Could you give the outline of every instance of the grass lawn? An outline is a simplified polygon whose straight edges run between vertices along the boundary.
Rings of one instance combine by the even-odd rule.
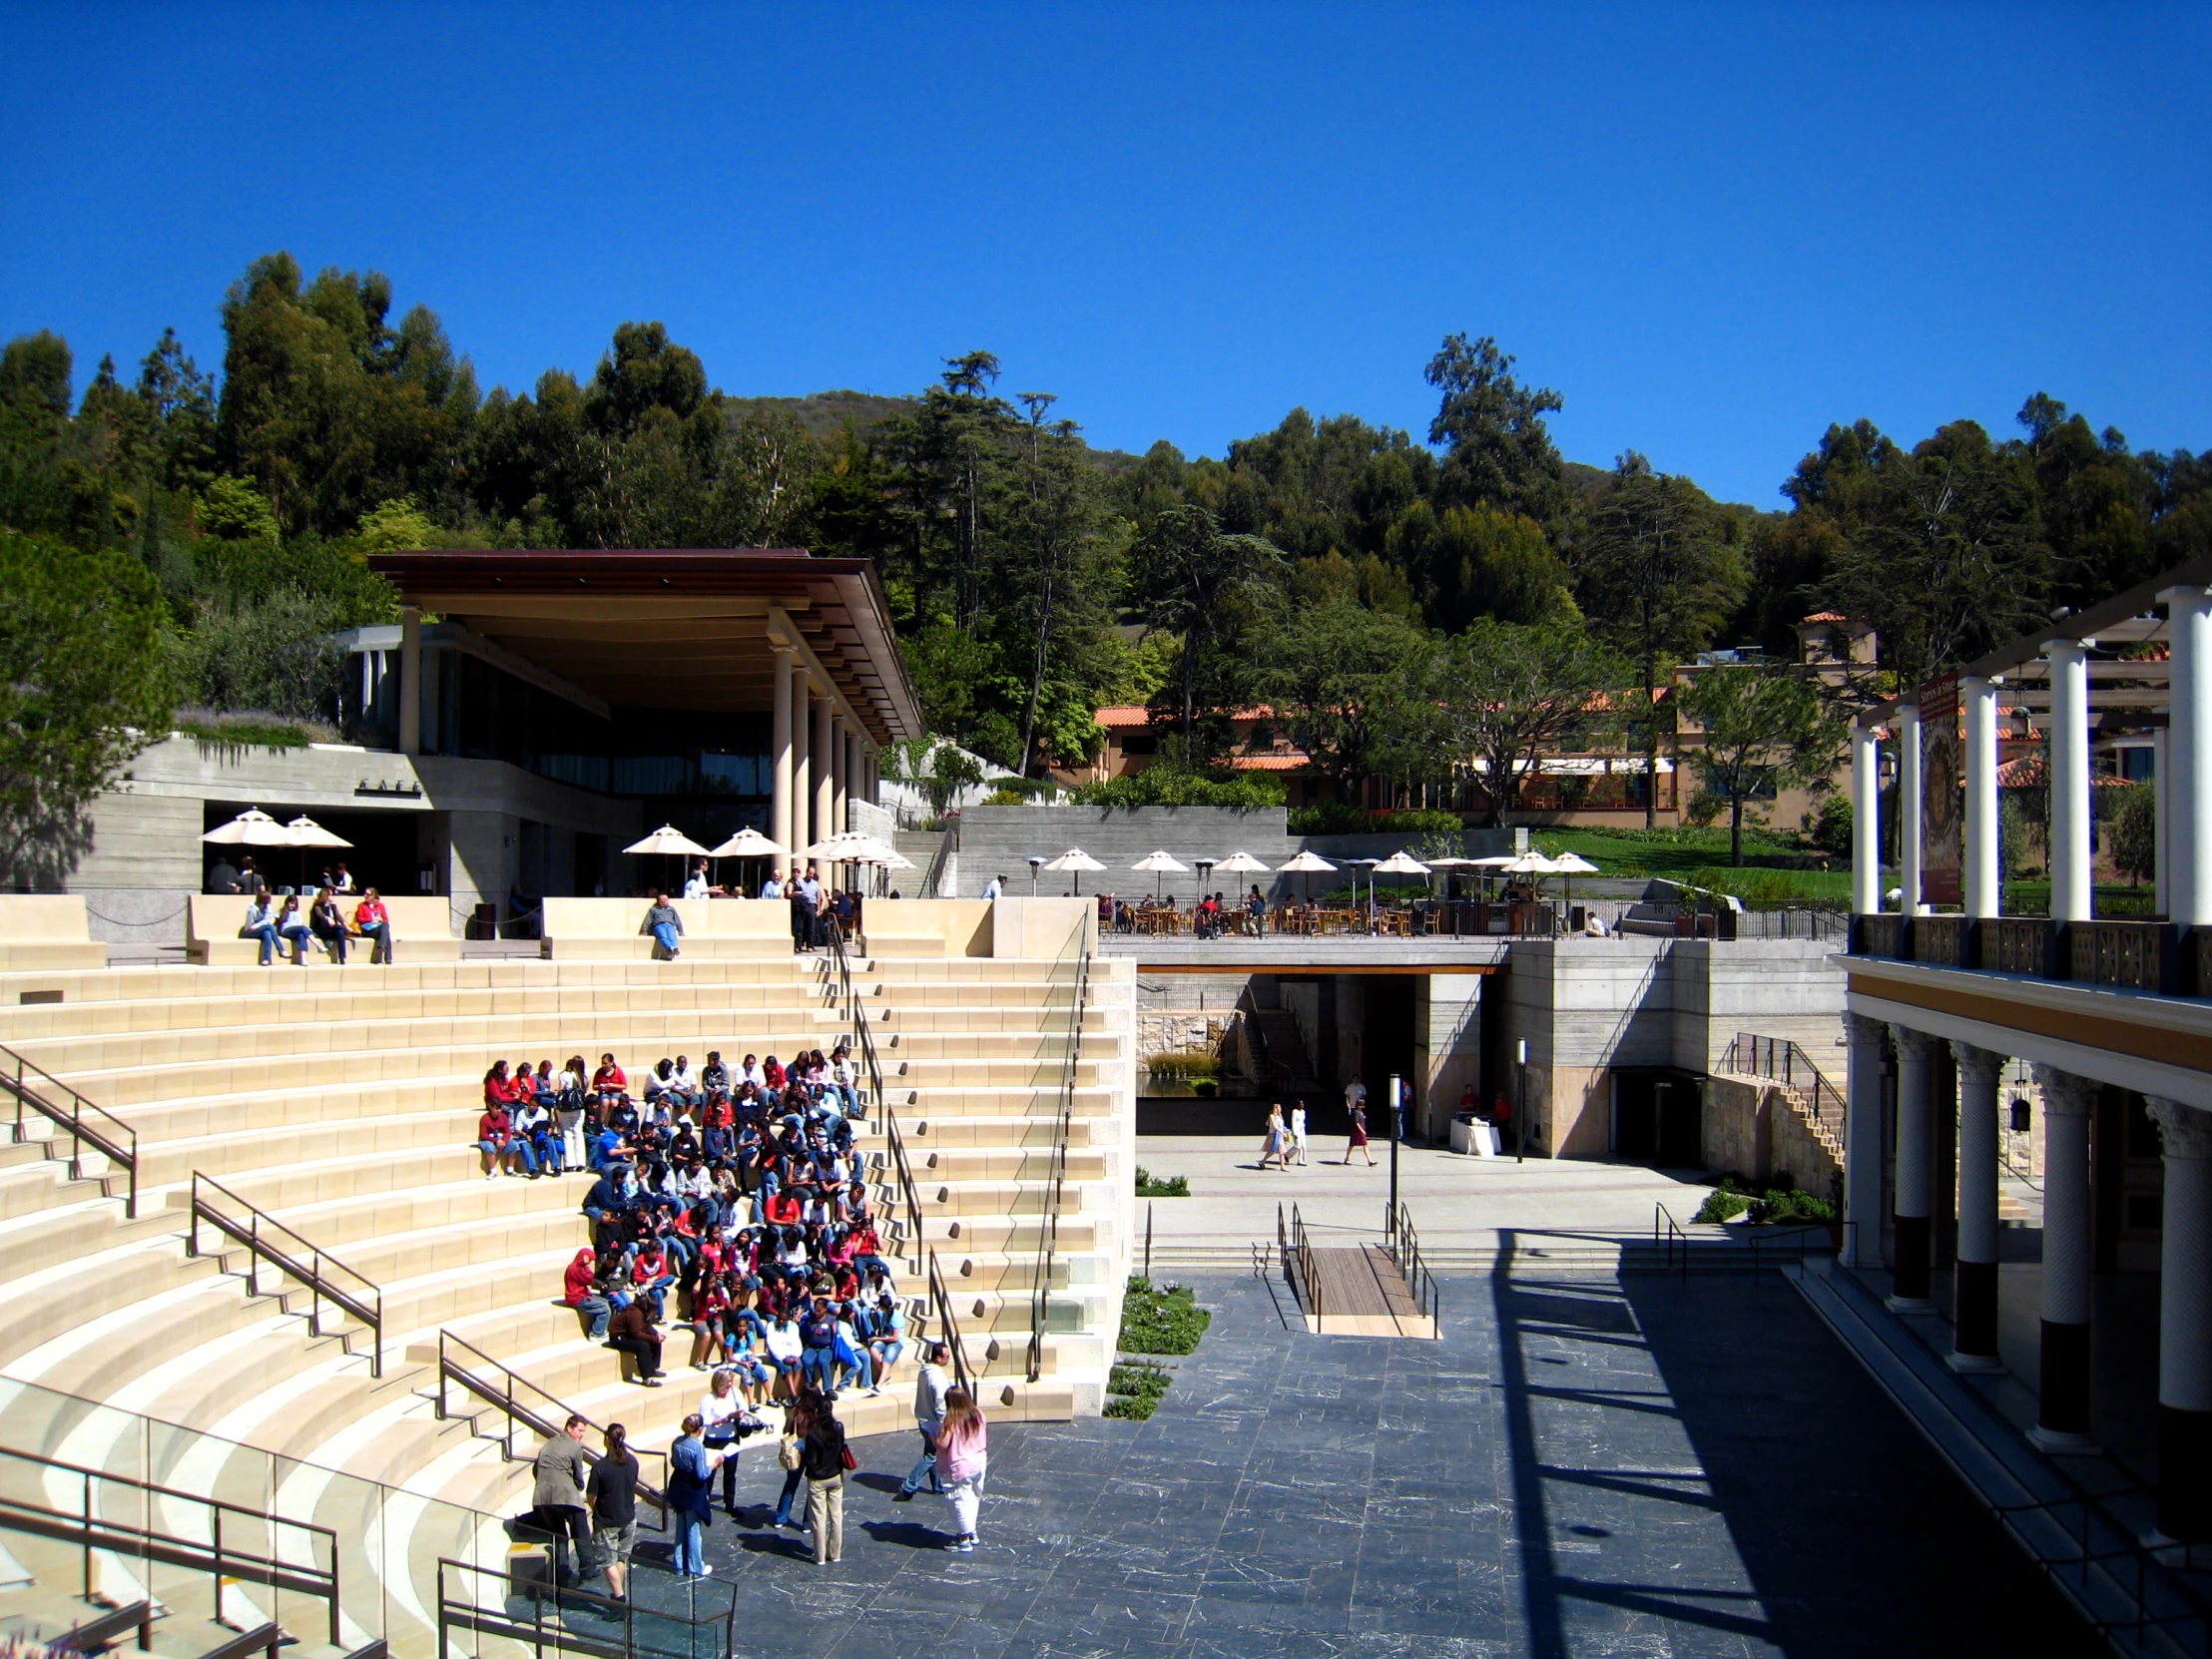
[[[1725,828],[1646,830],[1573,829],[1533,830],[1530,841],[1548,856],[1571,850],[1597,864],[1602,874],[1623,877],[1662,876],[1735,893],[1755,907],[1849,902],[1851,877],[1848,868],[1823,871],[1729,867],[1730,837]],[[1743,848],[1747,857],[1795,852],[1801,848],[1768,833],[1746,830]]]

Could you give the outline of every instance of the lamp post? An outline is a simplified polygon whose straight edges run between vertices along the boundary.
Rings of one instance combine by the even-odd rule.
[[[1527,1120],[1525,1101],[1525,1075],[1527,1055],[1527,1044],[1524,1038],[1516,1041],[1516,1094],[1515,1109],[1516,1131],[1516,1163],[1524,1162]]]

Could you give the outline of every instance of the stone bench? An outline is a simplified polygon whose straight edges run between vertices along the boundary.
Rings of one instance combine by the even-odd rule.
[[[85,897],[78,894],[0,894],[0,971],[106,967],[107,945],[91,938]]]
[[[658,943],[643,927],[652,902],[649,898],[548,897],[543,900],[542,953],[548,958],[638,960],[661,959]],[[711,898],[671,900],[683,923],[678,949],[684,958],[719,960],[790,956],[793,952],[789,905],[781,900]]]
[[[252,902],[245,894],[193,895],[189,900],[186,949],[189,961],[212,966],[252,966],[260,960],[260,940],[238,936]],[[462,941],[453,935],[451,901],[444,895],[384,897],[396,961],[443,962],[460,960]],[[356,937],[351,941],[345,966],[349,969],[372,967],[372,941]],[[306,955],[307,965],[336,966],[317,944],[310,942]],[[359,895],[340,896],[340,909],[349,919]],[[289,965],[288,945],[282,959]]]

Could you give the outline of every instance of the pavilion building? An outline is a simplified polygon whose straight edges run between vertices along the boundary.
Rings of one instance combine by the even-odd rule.
[[[1962,1372],[2002,1371],[1999,1254],[1999,1112],[2018,1118],[2030,1100],[1999,1101],[2004,1070],[2025,1061],[2038,1084],[2044,1146],[2038,1353],[2024,1380],[2038,1394],[2036,1439],[2051,1451],[2094,1449],[2104,1402],[2092,1398],[2092,1355],[2125,1335],[2097,1330],[2100,1276],[2153,1268],[2157,1275],[2157,1467],[2160,1530],[2186,1543],[2212,1542],[2212,560],[2199,560],[2036,631],[1859,718],[1853,730],[1854,887],[1847,1007],[1851,1106],[1847,1136],[1847,1247],[1862,1269],[1886,1269],[1895,1306],[1907,1311],[1949,1302],[1954,1366]],[[2039,915],[2006,910],[1999,810],[2000,730],[2023,714],[2048,733],[2047,903]],[[2157,806],[2157,872],[2148,914],[2098,913],[2092,788],[2116,775],[2150,782]],[[1892,863],[1882,857],[1886,797],[1896,808]]]

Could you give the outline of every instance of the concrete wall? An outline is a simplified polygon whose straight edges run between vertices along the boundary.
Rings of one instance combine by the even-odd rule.
[[[1463,1089],[1473,1085],[1479,1101],[1483,987],[1503,977],[1468,974],[1432,974],[1416,980],[1414,1105],[1410,1120],[1416,1132],[1432,1140],[1445,1141]]]
[[[200,890],[205,866],[201,836],[208,802],[255,804],[277,818],[348,811],[400,815],[416,822],[416,863],[429,865],[461,914],[480,899],[502,899],[518,881],[535,890],[573,880],[575,833],[603,834],[612,850],[642,834],[639,804],[569,788],[503,763],[432,756],[413,757],[343,745],[314,745],[302,750],[231,749],[174,736],[143,751],[115,790],[98,798],[92,810],[93,842],[66,883],[69,890],[86,894],[114,937],[133,937],[174,920],[178,895]],[[549,831],[541,870],[524,869],[525,823]],[[611,873],[618,884],[626,873],[618,853]]]
[[[1715,1076],[1705,1082],[1701,1151],[1707,1168],[1744,1175],[1759,1183],[1785,1173],[1800,1189],[1827,1198],[1841,1169],[1780,1090],[1772,1085],[1741,1077]]]

